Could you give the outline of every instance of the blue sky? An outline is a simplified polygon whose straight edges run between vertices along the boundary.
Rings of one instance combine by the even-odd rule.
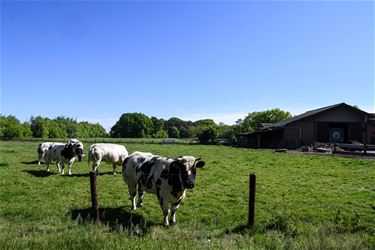
[[[13,114],[22,121],[27,121],[33,114],[53,118],[62,115],[92,122],[99,122],[108,129],[116,122],[122,113],[137,112],[167,119],[174,116],[191,120],[209,118],[230,124],[250,112],[278,108],[298,114],[308,110],[343,102],[357,106],[369,112],[375,112],[374,103],[374,1],[111,1],[1,1],[1,115]]]

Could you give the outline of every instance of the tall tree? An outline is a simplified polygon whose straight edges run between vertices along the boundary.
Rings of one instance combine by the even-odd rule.
[[[33,137],[40,138],[48,138],[49,132],[49,123],[48,121],[49,119],[41,117],[41,116],[34,117],[32,116],[30,120],[30,125]]]
[[[0,115],[0,135],[3,139],[8,140],[10,140],[14,138],[15,137],[20,137],[22,134],[22,130],[20,122],[16,117],[11,115],[7,116]]]
[[[188,129],[192,124],[192,122],[182,120],[176,117],[173,117],[171,118],[165,122],[165,129],[167,130],[169,138],[177,138],[181,137],[182,138],[188,138]],[[178,132],[175,131],[179,130],[178,131]],[[178,135],[179,137],[176,137]]]
[[[153,123],[149,117],[141,113],[124,113],[116,123],[111,129],[110,133],[111,137],[121,137],[140,138],[148,136],[151,136],[153,129]]]
[[[158,138],[164,138],[168,137],[168,135],[166,131],[164,130],[165,120],[163,119],[159,119],[156,117],[152,116],[151,119],[153,125],[153,129],[152,133],[153,137]]]
[[[291,115],[289,112],[281,110],[282,109],[274,108],[276,109],[265,110],[267,111],[255,112],[249,113],[241,123],[242,129],[245,132],[250,132],[254,131],[259,128],[260,128],[262,123],[275,123],[280,121],[291,117]]]

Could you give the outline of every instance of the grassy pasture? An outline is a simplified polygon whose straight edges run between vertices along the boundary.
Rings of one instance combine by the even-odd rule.
[[[375,249],[375,161],[357,158],[312,155],[296,153],[278,154],[268,150],[256,150],[219,146],[136,144],[125,145],[129,152],[139,150],[167,156],[191,155],[203,157],[207,165],[197,171],[196,188],[187,191],[187,196],[177,212],[177,225],[167,228],[162,227],[162,213],[155,196],[145,193],[144,207],[132,212],[126,186],[120,174],[112,176],[110,164],[102,163],[97,181],[102,220],[100,225],[93,224],[90,217],[90,197],[87,159],[74,163],[72,176],[58,174],[55,165],[51,166],[52,174],[44,173],[45,166],[36,164],[38,142],[0,142],[0,249],[164,249],[177,248],[200,249],[204,248],[225,249]],[[251,230],[246,229],[247,217],[248,181],[250,172],[257,172],[256,216],[255,227]],[[89,145],[85,144],[86,153]]]

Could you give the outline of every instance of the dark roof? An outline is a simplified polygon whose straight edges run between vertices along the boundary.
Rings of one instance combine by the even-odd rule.
[[[267,131],[280,129],[289,124],[296,121],[309,117],[328,110],[339,107],[340,106],[344,106],[355,110],[371,116],[372,115],[368,113],[357,108],[349,105],[345,103],[340,103],[338,104],[337,104],[320,108],[308,111],[299,115],[294,116],[290,118],[271,124],[267,124],[267,126],[264,126],[260,128],[256,131],[255,132],[241,133],[238,135],[243,135],[255,133],[259,132],[263,132]]]

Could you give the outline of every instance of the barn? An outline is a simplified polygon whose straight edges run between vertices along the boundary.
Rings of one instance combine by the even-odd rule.
[[[237,142],[240,147],[263,148],[282,148],[295,149],[304,146],[309,146],[314,144],[314,142],[329,143],[348,143],[352,141],[357,141],[368,144],[375,144],[375,115],[371,114],[345,103],[341,103],[329,106],[312,110],[285,120],[272,124],[265,124],[254,132],[237,134]]]

